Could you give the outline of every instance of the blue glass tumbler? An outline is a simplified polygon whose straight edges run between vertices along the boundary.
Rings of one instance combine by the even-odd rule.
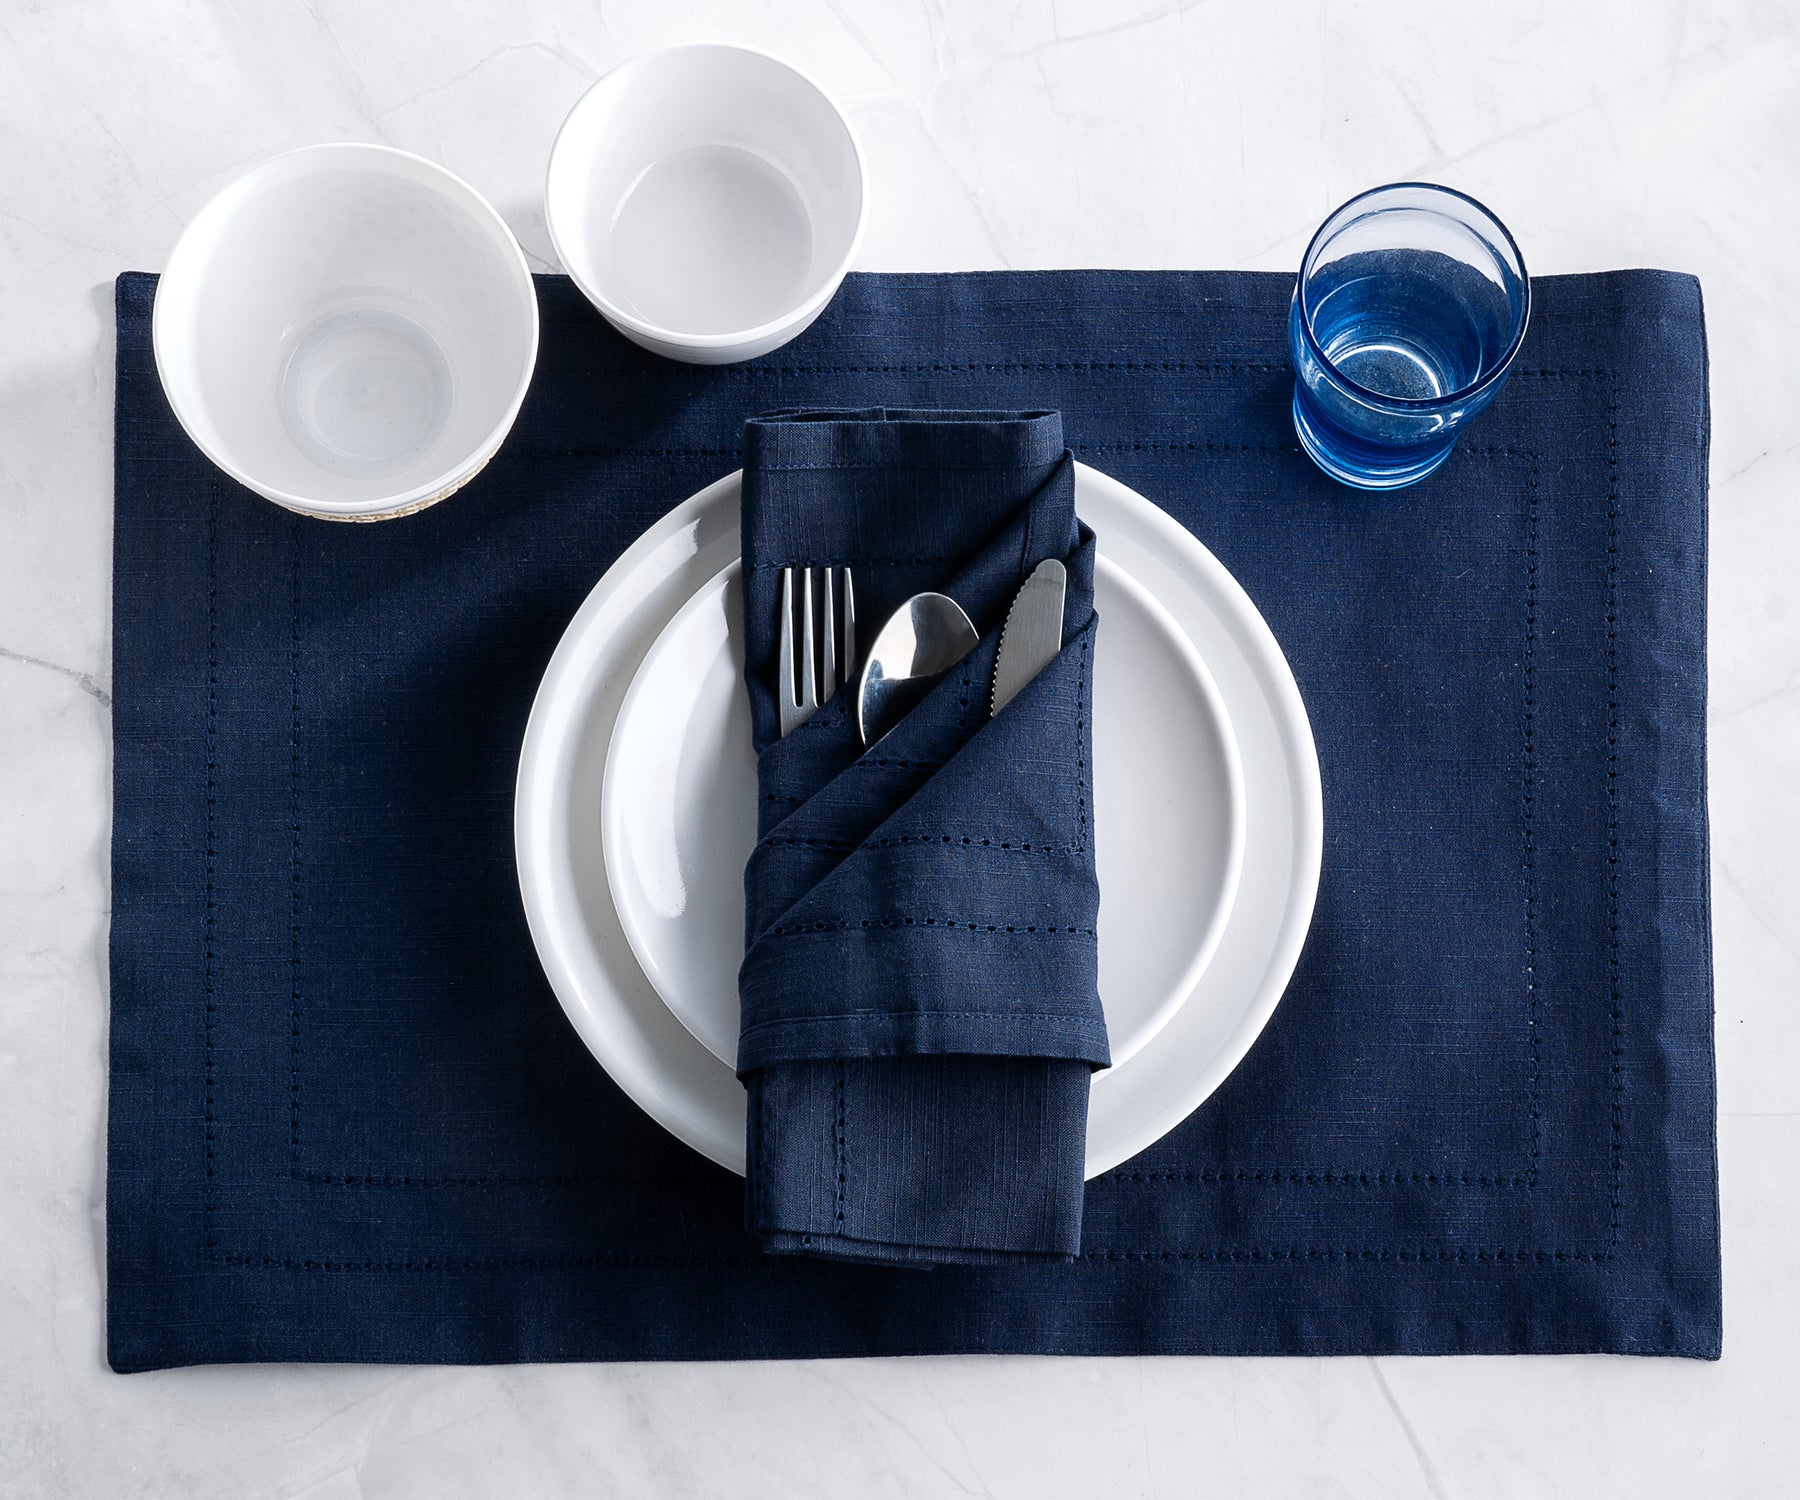
[[[1373,490],[1398,489],[1426,477],[1446,459],[1461,428],[1497,395],[1521,346],[1529,319],[1529,281],[1519,249],[1505,226],[1479,202],[1451,189],[1425,183],[1399,183],[1375,188],[1348,201],[1324,222],[1306,249],[1290,310],[1289,343],[1296,376],[1293,404],[1294,427],[1307,452],[1327,474],[1347,485]]]

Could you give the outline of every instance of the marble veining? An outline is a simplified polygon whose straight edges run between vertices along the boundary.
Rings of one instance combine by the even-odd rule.
[[[1800,593],[1799,459],[1800,13],[1776,0],[1523,0],[1516,4],[1055,0],[950,7],[938,0],[535,1],[465,7],[341,0],[0,0],[0,1351],[0,1496],[368,1496],[542,1494],[1373,1496],[1786,1494],[1793,1490],[1792,1351],[1800,1335],[1800,1069]],[[1698,273],[1706,294],[1712,354],[1712,812],[1727,1333],[1721,1365],[1616,1359],[1342,1360],[912,1360],[764,1365],[453,1368],[269,1367],[111,1376],[102,1357],[110,602],[111,279],[123,268],[160,268],[184,220],[246,164],[290,146],[338,138],[389,142],[442,160],[496,202],[538,269],[555,269],[539,192],[556,124],[593,77],[636,50],[698,37],[742,41],[791,57],[841,98],[864,137],[875,185],[862,269],[1112,266],[1291,269],[1323,213],[1358,189],[1396,177],[1442,179],[1489,202],[1515,231],[1535,273],[1649,264]]]

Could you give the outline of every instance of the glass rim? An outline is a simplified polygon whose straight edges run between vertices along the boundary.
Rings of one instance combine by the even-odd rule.
[[[1427,411],[1467,401],[1506,377],[1521,347],[1531,319],[1531,285],[1523,254],[1507,226],[1487,206],[1469,194],[1440,184],[1410,180],[1380,184],[1356,194],[1327,214],[1307,244],[1297,276],[1295,293],[1303,339],[1331,379],[1358,399],[1379,407],[1411,411]],[[1307,297],[1308,272],[1327,232],[1344,213],[1366,199],[1407,188],[1461,200],[1491,224],[1516,260],[1522,294],[1516,325],[1504,353],[1489,371],[1472,383],[1437,397],[1411,398],[1391,396],[1365,386],[1348,376],[1328,357],[1313,330],[1313,311]]]

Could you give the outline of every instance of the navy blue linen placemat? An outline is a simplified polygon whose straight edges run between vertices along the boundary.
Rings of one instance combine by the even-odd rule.
[[[1223,1353],[1602,1351],[1717,1356],[1720,1304],[1704,762],[1707,383],[1698,285],[1654,271],[1540,279],[1526,351],[1506,390],[1440,472],[1399,495],[1365,497],[1325,481],[1296,449],[1283,347],[1286,275],[1078,272],[857,276],[802,339],[754,364],[712,370],[663,363],[614,336],[562,278],[540,278],[544,344],[532,392],[507,446],[466,491],[410,520],[356,527],[297,519],[222,479],[182,436],[159,392],[149,346],[152,277],[119,280],[114,625],[115,770],[108,1216],[108,1349],[116,1370],[235,1360],[472,1361],[800,1356],[948,1351]],[[760,411],[822,404],[1060,409],[1075,454],[1132,484],[1190,527],[1240,578],[1284,645],[1310,711],[1322,763],[1327,835],[1317,914],[1299,972],[1264,1035],[1224,1088],[1157,1147],[1088,1185],[1081,1258],[1072,1264],[916,1271],[764,1257],[743,1229],[742,1183],[676,1142],[618,1092],[568,1028],[534,958],[515,887],[510,816],[517,750],[539,675],[568,619],[609,562],[660,513],[737,463],[743,419]]]

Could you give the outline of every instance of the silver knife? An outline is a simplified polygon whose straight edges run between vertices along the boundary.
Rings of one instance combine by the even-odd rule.
[[[991,715],[995,715],[1058,654],[1061,648],[1066,578],[1065,565],[1058,559],[1046,559],[1035,568],[1018,591],[1006,617],[996,655],[991,698]]]

